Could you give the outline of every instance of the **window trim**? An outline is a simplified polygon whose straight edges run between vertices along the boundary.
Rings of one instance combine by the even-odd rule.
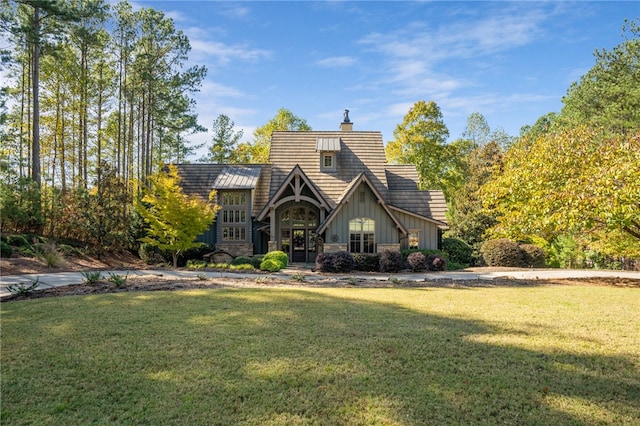
[[[375,219],[364,217],[359,217],[349,220],[349,251],[352,253],[363,253],[370,254],[375,253],[376,242]],[[354,224],[360,229],[353,229],[352,224]],[[367,225],[365,229],[365,224]]]
[[[328,151],[324,151],[320,153],[320,170],[323,171],[336,171],[336,153],[334,152]],[[331,164],[328,167],[326,164],[326,160],[329,159]]]

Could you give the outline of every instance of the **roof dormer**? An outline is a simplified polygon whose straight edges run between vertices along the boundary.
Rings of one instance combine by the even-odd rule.
[[[339,137],[317,137],[316,144],[316,152],[320,152],[320,170],[324,172],[336,172],[336,167],[337,153],[341,150],[341,142]]]

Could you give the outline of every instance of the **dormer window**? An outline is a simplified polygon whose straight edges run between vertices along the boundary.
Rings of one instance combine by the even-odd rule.
[[[322,160],[321,169],[324,171],[334,171],[336,170],[335,163],[335,153],[333,152],[323,152],[321,156],[321,162]]]
[[[320,167],[321,171],[332,172],[336,171],[336,156],[340,149],[340,138],[332,137],[318,137],[316,144],[316,151],[320,153]]]

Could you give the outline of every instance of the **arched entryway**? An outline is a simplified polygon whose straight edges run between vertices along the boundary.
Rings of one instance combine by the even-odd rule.
[[[315,262],[316,252],[317,252],[316,241],[317,238],[316,231],[319,222],[319,213],[318,208],[309,203],[287,203],[278,210],[278,220],[279,234],[278,245],[282,251],[288,254],[291,262]]]

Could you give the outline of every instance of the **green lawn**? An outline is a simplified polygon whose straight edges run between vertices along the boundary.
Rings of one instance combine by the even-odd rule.
[[[640,424],[640,290],[603,287],[557,286],[525,288],[405,289],[237,289],[112,294],[96,296],[52,298],[2,304],[2,419],[1,424],[74,425],[82,424],[183,425],[243,424],[252,425],[320,424],[324,425],[523,424],[547,425]]]

